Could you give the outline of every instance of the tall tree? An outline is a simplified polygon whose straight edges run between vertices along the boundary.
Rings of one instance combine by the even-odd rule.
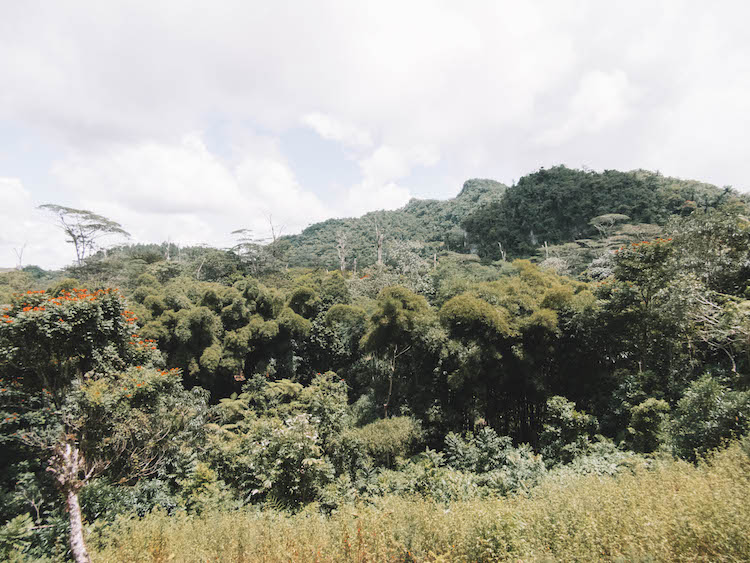
[[[38,208],[52,213],[57,216],[60,225],[68,238],[67,242],[72,243],[75,247],[78,266],[82,265],[84,260],[97,246],[97,240],[105,236],[120,235],[129,238],[130,234],[122,228],[120,224],[103,216],[99,215],[87,210],[76,209],[55,204],[43,204]]]
[[[384,415],[387,419],[397,379],[397,373],[401,372],[415,384],[423,367],[418,365],[422,362],[430,363],[434,360],[433,351],[442,334],[437,327],[437,318],[424,297],[420,296],[401,286],[392,286],[382,290],[378,296],[367,333],[362,337],[362,345],[365,350],[373,353],[384,365],[387,378],[387,389],[383,403]],[[401,363],[406,364],[403,369],[399,369]]]
[[[383,244],[385,236],[385,232],[382,223],[376,217],[374,225],[376,234],[377,250],[377,265],[383,265],[383,258],[382,254]]]
[[[346,262],[348,250],[348,238],[346,232],[339,230],[336,234],[336,246],[339,259],[340,263],[340,271],[343,273],[346,269]]]

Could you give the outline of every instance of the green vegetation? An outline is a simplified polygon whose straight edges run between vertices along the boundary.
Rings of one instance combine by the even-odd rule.
[[[695,560],[745,560],[750,549],[750,457],[736,445],[698,468],[682,462],[657,462],[649,469],[635,469],[614,480],[588,476],[547,480],[530,494],[506,499],[491,498],[461,501],[447,505],[432,499],[389,496],[367,504],[354,504],[327,518],[313,507],[293,515],[273,510],[212,513],[194,517],[156,512],[143,519],[120,519],[99,538],[95,555],[105,561],[194,561],[198,560],[243,561],[506,561],[643,560],[666,561]]]
[[[557,244],[591,237],[597,233],[606,233],[620,223],[663,225],[670,216],[689,213],[695,209],[717,207],[737,197],[730,189],[721,190],[713,186],[696,182],[678,180],[643,171],[630,172],[608,171],[601,173],[568,169],[562,165],[547,170],[543,169],[523,177],[499,199],[481,206],[462,221],[470,242],[478,247],[480,255],[500,258],[503,251],[514,257],[533,254],[542,243]]]
[[[260,244],[241,232],[235,249],[181,248],[173,244],[123,246],[80,258],[79,263],[57,274],[32,267],[0,274],[0,445],[0,555],[7,560],[90,560],[152,560],[498,560],[575,559],[738,560],[748,559],[748,437],[750,426],[750,208],[738,193],[640,171],[595,173],[558,168],[532,173],[510,188],[488,181],[468,181],[457,198],[444,202],[411,202],[401,210],[318,224],[298,235]]]
[[[413,199],[404,207],[398,210],[373,212],[356,219],[333,219],[310,226],[300,234],[287,237],[289,244],[288,260],[292,264],[305,267],[338,268],[340,264],[336,246],[341,233],[347,234],[347,263],[352,270],[355,258],[359,268],[373,265],[377,260],[377,229],[381,229],[390,242],[407,241],[418,243],[424,256],[431,257],[433,253],[443,251],[465,252],[467,248],[466,235],[460,224],[472,211],[482,206],[501,199],[506,190],[506,186],[492,180],[473,179],[466,182],[457,197],[446,201]]]

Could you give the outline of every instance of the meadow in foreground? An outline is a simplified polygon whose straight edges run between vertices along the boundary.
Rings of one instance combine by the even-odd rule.
[[[153,513],[144,518],[122,519],[111,527],[102,530],[94,542],[94,561],[145,561],[445,561],[583,561],[602,560],[639,561],[747,561],[750,557],[750,441],[745,440],[696,465],[681,461],[658,461],[650,468],[638,468],[617,477],[577,476],[551,476],[528,495],[445,504],[418,498],[385,497],[374,503],[344,506],[328,517],[311,508],[294,514],[271,510],[240,512],[206,513],[199,517]]]

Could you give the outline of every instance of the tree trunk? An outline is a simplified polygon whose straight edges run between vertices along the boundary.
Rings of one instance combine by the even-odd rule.
[[[65,496],[70,524],[70,543],[71,551],[76,563],[90,563],[90,558],[86,548],[83,533],[83,526],[81,510],[78,497],[78,492],[89,480],[93,476],[95,465],[87,468],[87,463],[76,444],[65,440],[56,445],[47,470],[54,475],[61,493]]]
[[[383,264],[382,257],[382,250],[383,242],[385,234],[384,232],[380,227],[376,221],[375,226],[376,233],[377,251],[377,265],[379,266]]]
[[[70,544],[72,554],[76,563],[90,563],[91,561],[84,541],[82,516],[77,491],[71,487],[67,492],[67,508],[69,513],[70,529]]]

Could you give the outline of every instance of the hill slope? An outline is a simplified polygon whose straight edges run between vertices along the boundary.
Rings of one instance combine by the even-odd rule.
[[[533,255],[543,243],[560,244],[597,235],[597,229],[591,220],[602,215],[617,214],[625,223],[664,225],[671,216],[689,214],[694,208],[714,208],[742,195],[729,188],[721,189],[715,186],[690,180],[681,180],[642,170],[627,172],[608,170],[601,173],[558,166],[548,169],[541,169],[523,177],[507,191],[503,199],[484,204],[466,218],[462,225],[467,232],[469,241],[482,257],[500,259],[500,243],[510,258]]]
[[[443,250],[463,251],[465,246],[465,234],[460,226],[463,219],[482,206],[500,200],[507,189],[505,185],[489,179],[472,179],[465,182],[460,193],[454,198],[447,200],[424,200],[414,199],[398,210],[372,212],[358,218],[331,219],[312,225],[299,234],[283,237],[289,244],[288,262],[291,266],[336,268],[340,265],[337,250],[337,239],[342,234],[346,236],[347,262],[350,266],[356,257],[359,268],[376,262],[377,244],[376,223],[387,240],[402,240],[422,243],[426,254]]]
[[[298,235],[283,237],[288,249],[287,259],[290,266],[307,267],[338,268],[340,263],[337,247],[344,240],[347,267],[351,269],[356,258],[359,269],[373,264],[377,258],[377,231],[385,233],[386,248],[395,241],[407,241],[415,244],[424,256],[443,251],[479,254],[482,258],[499,259],[501,255],[499,242],[509,258],[534,256],[544,242],[557,245],[597,236],[598,230],[592,219],[616,213],[618,222],[649,227],[655,232],[673,216],[689,214],[693,209],[716,207],[733,199],[748,199],[730,188],[720,188],[706,183],[663,176],[646,170],[597,172],[558,166],[529,173],[510,188],[496,181],[484,179],[467,180],[457,197],[447,200],[413,200],[398,210],[372,212],[358,218],[331,219],[311,226]]]

